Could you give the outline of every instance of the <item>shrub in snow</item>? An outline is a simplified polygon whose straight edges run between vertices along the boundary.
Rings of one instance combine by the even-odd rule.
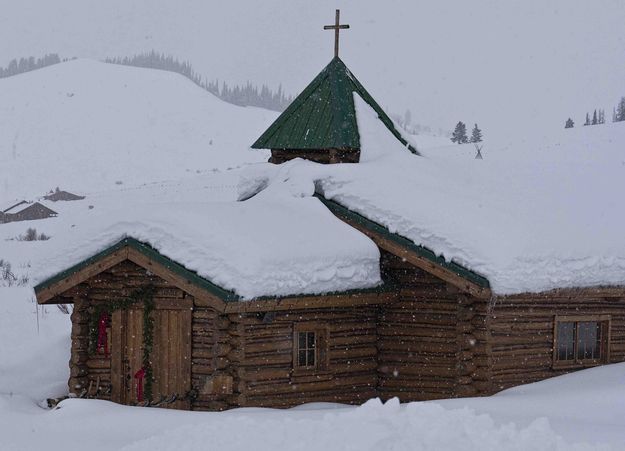
[[[19,242],[20,241],[45,241],[50,239],[50,237],[44,233],[38,234],[36,229],[34,228],[28,228],[25,234],[18,237]]]

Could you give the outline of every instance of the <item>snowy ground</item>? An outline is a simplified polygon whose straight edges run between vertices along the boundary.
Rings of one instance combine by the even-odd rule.
[[[625,449],[625,364],[605,366],[506,391],[489,398],[472,398],[400,405],[392,400],[385,404],[373,399],[359,408],[329,404],[307,405],[288,410],[256,409],[238,409],[222,413],[168,411],[163,409],[127,407],[95,400],[65,400],[55,411],[40,407],[44,398],[65,394],[68,372],[70,319],[53,306],[39,307],[33,302],[30,288],[0,288],[0,342],[14,345],[0,345],[0,450],[27,450],[44,448],[50,450],[202,450],[378,450],[566,450]]]

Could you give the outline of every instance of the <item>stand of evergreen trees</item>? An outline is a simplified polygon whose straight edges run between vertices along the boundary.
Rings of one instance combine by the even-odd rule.
[[[483,138],[482,132],[480,128],[475,123],[470,139],[467,135],[467,129],[465,124],[461,120],[456,126],[452,134],[451,141],[458,144],[475,143],[482,142]]]
[[[594,109],[592,116],[587,111],[585,118],[584,126],[597,125],[606,123],[605,115],[605,111],[602,109]],[[625,97],[621,97],[620,101],[613,109],[612,122],[618,122],[625,121]],[[574,121],[569,117],[565,123],[565,128],[574,128]]]
[[[105,58],[105,62],[115,64],[164,70],[177,73],[186,77],[197,85],[227,102],[241,106],[254,106],[282,112],[292,101],[292,97],[284,94],[281,85],[275,93],[265,85],[259,88],[249,82],[243,86],[236,85],[231,87],[223,81],[220,86],[219,81],[210,81],[195,72],[189,61],[180,61],[172,56],[152,51],[128,57]]]
[[[625,97],[621,97],[621,98],[618,104],[613,110],[613,122],[618,122],[625,121]]]
[[[48,54],[36,59],[32,56],[27,58],[12,59],[6,67],[0,67],[0,78],[5,78],[56,64],[60,63],[62,61],[58,54],[52,53],[54,54]]]

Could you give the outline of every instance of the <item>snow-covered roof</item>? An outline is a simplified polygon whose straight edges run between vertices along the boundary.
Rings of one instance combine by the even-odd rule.
[[[24,210],[26,208],[31,205],[31,204],[25,201],[21,201],[19,202],[14,204],[3,210],[2,211],[3,213],[8,214],[14,214]]]
[[[332,215],[319,200],[312,197],[271,199],[260,196],[243,202],[207,200],[200,200],[208,190],[194,194],[188,188],[185,194],[191,197],[190,201],[159,199],[158,189],[125,192],[122,197],[91,198],[97,207],[92,210],[85,209],[71,218],[72,230],[46,232],[54,235],[31,267],[34,284],[40,283],[128,237],[150,245],[158,252],[220,287],[234,292],[243,298],[321,293],[373,287],[380,283],[379,264],[379,251],[373,242]],[[68,227],[70,219],[66,217],[63,228]]]
[[[3,213],[8,214],[17,214],[25,210],[30,207],[37,205],[40,205],[46,208],[48,208],[45,204],[44,202],[36,202],[20,201],[20,202],[13,205],[3,211]]]
[[[612,124],[557,131],[549,138],[530,136],[515,143],[483,142],[483,160],[475,159],[476,151],[473,145],[455,145],[421,151],[422,157],[413,156],[407,150],[399,151],[397,142],[380,123],[375,112],[355,95],[362,145],[361,164],[321,165],[300,161],[287,162],[281,169],[267,170],[264,176],[271,181],[269,189],[277,191],[283,180],[298,180],[301,185],[314,184],[319,193],[397,234],[488,279],[493,291],[498,294],[545,291],[550,289],[618,285],[625,285],[625,252],[623,196],[625,192],[625,124]]]
[[[54,238],[43,244],[48,250],[32,261],[31,273],[35,284],[128,236],[142,241],[206,279],[245,298],[326,292],[371,287],[380,282],[378,249],[368,238],[333,216],[312,194],[317,192],[397,234],[488,279],[493,293],[502,294],[544,291],[557,288],[625,285],[625,242],[622,231],[625,215],[621,205],[625,188],[625,125],[611,124],[556,131],[551,139],[533,136],[515,142],[485,142],[482,152],[484,160],[476,160],[473,145],[420,149],[423,156],[415,156],[396,141],[369,106],[356,96],[355,101],[362,148],[360,164],[321,165],[297,159],[281,165],[258,164],[223,175],[215,174],[173,186],[164,184],[119,191],[106,197],[89,196],[96,209],[83,211],[80,217],[61,215],[64,231],[42,230]],[[215,196],[215,192],[235,188],[246,201],[236,202],[236,195]]]

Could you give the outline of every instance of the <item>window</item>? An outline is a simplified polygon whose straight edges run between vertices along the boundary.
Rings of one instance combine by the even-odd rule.
[[[610,321],[609,316],[602,315],[594,317],[556,317],[554,335],[555,339],[554,348],[554,366],[583,366],[604,363],[608,360],[609,328]]]
[[[323,369],[326,367],[326,338],[327,334],[324,327],[316,324],[303,324],[294,324],[294,334],[293,363],[294,369],[304,371]]]
[[[303,331],[298,333],[297,367],[316,367],[316,335],[314,331]]]

